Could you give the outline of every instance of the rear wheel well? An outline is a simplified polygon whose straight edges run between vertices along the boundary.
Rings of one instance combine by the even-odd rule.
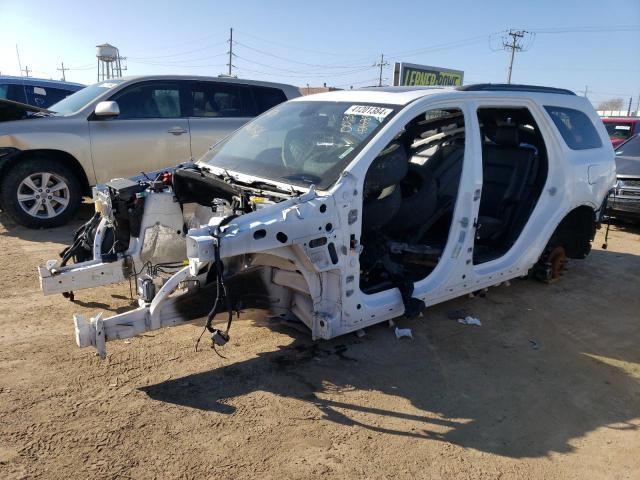
[[[565,250],[567,257],[581,259],[586,257],[591,249],[591,243],[595,235],[596,227],[596,215],[593,208],[586,205],[582,205],[569,212],[558,225],[550,239],[547,248],[551,249],[558,246],[562,246]]]
[[[75,157],[68,153],[60,150],[42,149],[30,150],[24,151],[12,157],[10,161],[2,166],[2,170],[0,171],[0,175],[5,175],[7,171],[17,164],[24,161],[34,158],[45,158],[57,161],[70,167],[76,175],[81,187],[83,195],[91,195],[91,189],[86,173],[84,169]]]

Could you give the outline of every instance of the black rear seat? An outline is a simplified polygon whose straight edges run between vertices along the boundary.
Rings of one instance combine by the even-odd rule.
[[[530,147],[520,146],[518,131],[516,125],[503,125],[496,129],[494,144],[487,144],[483,146],[483,186],[476,233],[476,239],[481,242],[486,241],[495,241],[504,235],[509,229],[513,221],[520,202],[527,197],[532,184],[533,173],[537,167],[537,156],[534,148]]]

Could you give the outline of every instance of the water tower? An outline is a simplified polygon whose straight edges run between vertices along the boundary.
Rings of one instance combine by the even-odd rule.
[[[122,68],[121,63],[122,57],[120,57],[119,51],[115,46],[105,43],[97,46],[98,72],[98,82],[107,79],[121,77],[122,75]]]

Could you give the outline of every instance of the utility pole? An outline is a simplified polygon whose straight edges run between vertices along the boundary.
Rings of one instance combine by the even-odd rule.
[[[636,116],[640,116],[640,94],[638,94],[638,98],[636,106]]]
[[[31,70],[27,67],[29,66],[25,66],[25,69],[23,71],[25,72],[25,76],[28,77],[29,77],[29,72],[33,70]]]
[[[503,48],[511,50],[510,60],[508,72],[508,76],[507,83],[511,85],[512,72],[513,64],[515,56],[515,51],[523,51],[524,47],[521,40],[527,35],[531,33],[523,30],[513,30],[511,28],[507,34],[512,39],[508,40],[503,40]]]
[[[59,71],[62,71],[62,81],[66,81],[65,71],[68,70],[69,70],[69,68],[65,68],[63,62],[61,62],[61,68],[56,69]]]
[[[588,87],[589,86],[585,85],[584,96],[586,98],[588,98]]]
[[[234,54],[233,53],[233,28],[230,28],[229,51],[227,52],[229,55],[229,60],[227,65],[228,67],[228,76],[232,77],[232,67],[236,67],[232,64]]]
[[[379,73],[379,82],[378,86],[381,87],[382,85],[382,75],[383,67],[389,65],[389,63],[384,61],[384,54],[381,54],[381,59],[379,63],[374,63],[373,66],[376,67],[376,66],[380,68]]]
[[[631,114],[632,100],[633,100],[631,96],[629,100],[627,116],[630,116]]]

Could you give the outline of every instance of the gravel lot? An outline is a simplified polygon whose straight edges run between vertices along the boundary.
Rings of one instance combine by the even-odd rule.
[[[459,478],[640,479],[640,230],[623,225],[612,228],[609,250],[600,250],[603,232],[599,232],[591,255],[585,261],[572,261],[563,280],[550,286],[522,279],[490,290],[486,298],[462,298],[428,309],[421,320],[399,320],[400,326],[412,328],[414,340],[397,340],[386,324],[369,329],[362,339],[352,335],[313,344],[309,336],[289,327],[269,322],[260,311],[249,312],[233,325],[231,343],[224,348],[224,360],[207,347],[193,351],[202,328],[191,324],[108,345],[109,358],[102,362],[89,350],[75,347],[71,314],[122,311],[130,306],[128,283],[77,293],[75,304],[59,296],[41,296],[35,266],[57,255],[81,220],[68,228],[34,231],[19,228],[1,215],[0,226],[0,478],[161,478],[269,479],[274,478]],[[447,318],[447,312],[462,309],[481,319],[482,326],[463,326]]]

